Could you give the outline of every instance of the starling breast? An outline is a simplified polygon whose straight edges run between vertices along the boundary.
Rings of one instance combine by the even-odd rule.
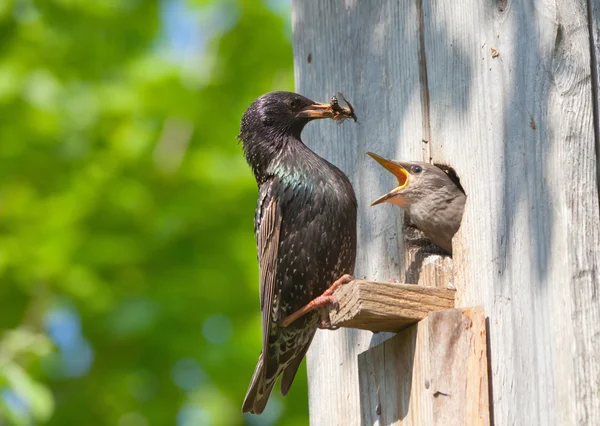
[[[285,327],[280,324],[283,319],[321,294],[339,277],[354,270],[356,247],[356,198],[350,181],[342,171],[310,150],[300,139],[301,130],[310,120],[318,118],[334,118],[330,105],[316,103],[295,93],[285,92],[272,92],[262,96],[252,103],[243,116],[240,135],[246,158],[252,169],[259,187],[259,193],[255,217],[255,226],[260,274],[260,294],[263,329],[262,350],[243,405],[243,412],[259,413],[263,411],[276,380],[281,375],[281,394],[286,395],[319,324],[319,312],[311,312]]]

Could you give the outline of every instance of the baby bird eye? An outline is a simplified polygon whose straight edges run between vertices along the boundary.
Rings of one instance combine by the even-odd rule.
[[[298,101],[295,99],[293,99],[289,102],[289,106],[291,110],[296,110],[298,107]]]
[[[412,173],[417,174],[421,173],[422,171],[422,167],[420,166],[413,166],[412,169]]]

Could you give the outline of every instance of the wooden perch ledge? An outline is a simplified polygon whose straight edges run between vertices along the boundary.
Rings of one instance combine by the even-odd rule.
[[[334,292],[334,296],[339,303],[339,307],[330,311],[331,326],[357,328],[375,332],[388,331],[398,331],[409,325],[424,319],[430,312],[438,311],[454,307],[455,290],[448,288],[427,287],[411,284],[402,284],[356,280],[342,286]]]

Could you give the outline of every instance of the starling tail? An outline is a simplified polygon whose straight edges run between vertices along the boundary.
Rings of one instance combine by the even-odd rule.
[[[271,392],[281,371],[278,368],[275,373],[270,376],[266,375],[264,362],[262,352],[260,355],[245,398],[243,403],[242,412],[262,413],[268,401]]]
[[[297,371],[310,345],[310,342],[303,347],[298,348],[294,352],[288,364],[282,364],[275,358],[271,358],[271,366],[265,366],[263,359],[263,354],[261,353],[242,407],[242,412],[262,413],[268,401],[271,392],[279,376],[283,373],[280,386],[282,396],[287,395]]]

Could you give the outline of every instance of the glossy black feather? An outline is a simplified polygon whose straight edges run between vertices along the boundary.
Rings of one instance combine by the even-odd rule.
[[[289,108],[289,98],[294,97],[297,101],[293,105],[310,105],[311,101],[298,95],[285,92],[275,92],[262,97],[250,106],[242,121],[241,137],[247,159],[252,168],[259,187],[259,196],[255,218],[261,282],[261,308],[263,316],[263,349],[243,406],[243,412],[261,413],[277,378],[282,373],[281,391],[284,395],[288,392],[300,364],[316,331],[320,319],[318,312],[309,313],[285,328],[278,325],[284,318],[320,295],[339,277],[354,270],[356,247],[356,200],[353,189],[347,177],[335,166],[318,156],[301,142],[300,133],[306,121],[299,123],[294,122],[294,111]],[[266,104],[271,114],[264,111]]]

